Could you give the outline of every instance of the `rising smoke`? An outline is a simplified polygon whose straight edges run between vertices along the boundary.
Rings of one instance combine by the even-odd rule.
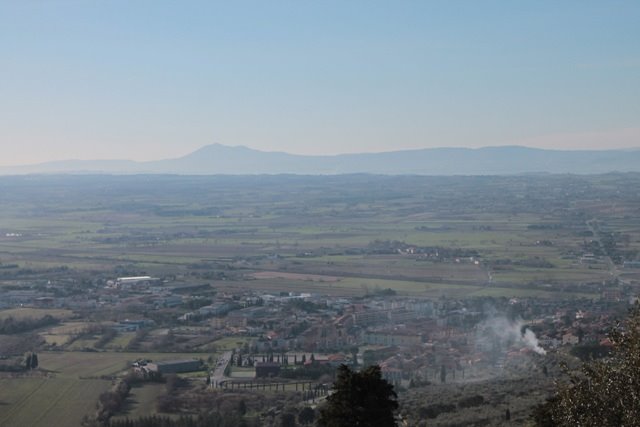
[[[542,355],[546,355],[546,351],[539,344],[539,342],[534,332],[527,328],[522,336],[522,339],[526,346],[538,354]]]
[[[481,323],[478,327],[478,340],[481,345],[488,346],[494,346],[507,347],[515,345],[520,345],[529,349],[540,355],[545,355],[546,351],[541,347],[535,334],[531,329],[527,328],[522,320],[511,321],[505,317],[493,317]]]

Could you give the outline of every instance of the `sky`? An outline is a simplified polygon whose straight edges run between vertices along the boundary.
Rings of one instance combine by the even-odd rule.
[[[114,159],[153,160],[178,157],[212,143],[302,154],[330,154],[440,147],[472,147],[512,145],[559,149],[640,148],[640,1],[561,1],[421,0],[225,1],[203,0],[0,0],[0,165],[14,165],[66,159]]]

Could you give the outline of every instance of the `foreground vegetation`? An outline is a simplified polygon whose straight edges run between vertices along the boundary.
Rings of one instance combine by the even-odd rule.
[[[610,335],[614,350],[610,356],[584,363],[580,370],[568,371],[568,379],[562,378],[554,395],[536,409],[534,415],[537,426],[591,426],[595,427],[616,426],[637,426],[640,415],[640,326],[640,306],[636,305],[626,322],[615,325]]]

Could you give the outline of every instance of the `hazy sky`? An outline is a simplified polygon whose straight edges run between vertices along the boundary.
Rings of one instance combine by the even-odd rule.
[[[326,154],[446,146],[474,147],[513,144],[552,148],[595,148],[640,147],[640,1],[591,1],[385,0],[289,1],[89,0],[0,0],[0,166],[73,158],[123,158],[147,160],[180,156],[207,144],[245,145],[256,149],[309,154]]]

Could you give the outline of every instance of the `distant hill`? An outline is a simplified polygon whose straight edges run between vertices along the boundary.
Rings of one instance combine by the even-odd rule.
[[[72,160],[21,166],[0,168],[0,174],[64,173],[148,174],[212,175],[217,174],[306,174],[310,175],[363,173],[396,175],[405,174],[430,175],[499,175],[545,173],[593,174],[612,172],[640,172],[640,150],[610,150],[574,151],[546,150],[514,146],[490,147],[476,149],[460,148],[436,148],[375,153],[349,154],[329,156],[306,156],[277,152],[264,152],[240,146],[235,148],[214,143],[180,158],[146,162],[137,162],[125,160],[106,160],[94,161]]]

